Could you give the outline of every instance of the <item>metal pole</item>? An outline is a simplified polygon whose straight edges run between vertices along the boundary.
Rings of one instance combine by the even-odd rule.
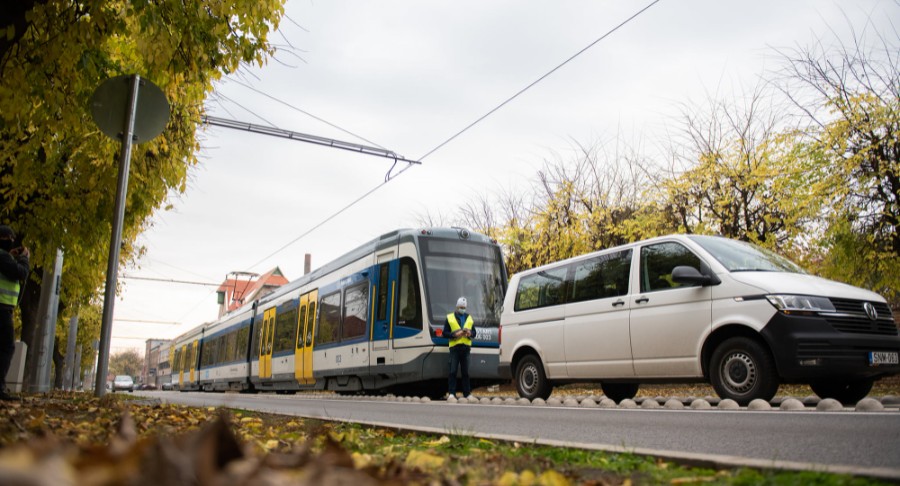
[[[71,383],[72,383],[71,390],[73,391],[77,390],[82,383],[81,376],[81,361],[82,353],[81,348],[77,348],[75,355],[74,363],[72,368],[72,372]]]
[[[71,316],[69,323],[68,341],[65,358],[65,367],[63,377],[63,389],[67,391],[74,390],[75,384],[73,369],[75,366],[76,343],[78,324],[78,314]]]
[[[134,75],[131,82],[130,99],[127,108],[122,137],[122,147],[120,158],[115,209],[109,253],[102,320],[98,367],[95,388],[95,396],[102,397],[106,392],[106,380],[108,369],[112,321],[116,292],[118,264],[121,242],[131,154],[140,80],[140,75]]]
[[[42,283],[41,294],[39,303],[38,338],[35,343],[34,355],[36,359],[34,380],[28,391],[35,393],[44,393],[50,391],[51,387],[50,379],[53,362],[53,353],[57,320],[60,284],[63,262],[63,253],[62,249],[57,249],[52,270],[45,275]]]

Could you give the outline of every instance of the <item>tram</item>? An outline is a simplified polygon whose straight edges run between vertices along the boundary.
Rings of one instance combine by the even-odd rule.
[[[172,382],[178,390],[295,392],[301,390],[331,390],[343,394],[378,393],[438,397],[446,393],[449,368],[448,338],[442,335],[446,315],[454,310],[456,299],[465,295],[478,332],[472,346],[470,376],[475,387],[499,382],[499,320],[508,278],[499,245],[486,236],[459,228],[401,229],[382,235],[314,271],[210,323],[203,324],[178,337],[172,347]]]

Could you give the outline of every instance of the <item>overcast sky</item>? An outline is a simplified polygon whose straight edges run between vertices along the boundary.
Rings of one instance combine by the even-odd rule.
[[[440,215],[449,224],[465,199],[510,190],[527,190],[546,159],[567,158],[576,143],[591,145],[620,137],[634,145],[660,144],[683,103],[702,102],[710,92],[726,99],[751,90],[765,72],[779,66],[774,48],[806,47],[817,38],[830,39],[871,22],[879,30],[893,32],[900,8],[894,0],[813,1],[757,0],[750,2],[711,0],[662,0],[483,121],[350,208],[276,254],[268,257],[380,184],[393,164],[390,160],[217,127],[202,130],[201,165],[192,171],[187,192],[171,199],[173,209],[155,216],[155,226],[139,239],[148,249],[138,268],[123,268],[121,275],[221,283],[231,271],[265,272],[278,265],[290,280],[302,276],[304,253],[311,253],[314,269],[380,234],[402,227],[416,227],[423,214]],[[327,1],[289,0],[281,29],[269,38],[283,49],[265,67],[249,69],[220,83],[207,108],[211,115],[389,149],[409,159],[418,159],[652,2],[646,1],[456,1],[452,2],[331,0]],[[124,291],[116,304],[111,352],[144,347],[145,338],[171,338],[217,316],[215,287],[123,279]],[[318,121],[307,112],[365,140]]]

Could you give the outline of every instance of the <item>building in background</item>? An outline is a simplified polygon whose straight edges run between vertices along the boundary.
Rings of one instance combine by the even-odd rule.
[[[168,351],[171,345],[172,340],[152,339],[147,339],[146,344],[145,357],[140,381],[135,387],[140,387],[146,385],[151,385],[158,388],[162,385],[158,381],[161,361],[164,361],[167,367],[169,358]]]
[[[271,292],[275,289],[287,283],[288,279],[284,276],[279,268],[275,267],[267,273],[260,275],[248,272],[231,272],[217,290],[217,295],[219,306],[218,316],[220,317],[238,308],[246,302],[251,302]]]

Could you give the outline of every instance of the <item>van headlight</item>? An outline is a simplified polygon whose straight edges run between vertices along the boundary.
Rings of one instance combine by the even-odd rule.
[[[803,295],[794,295],[776,294],[776,295],[766,295],[767,300],[778,310],[786,314],[814,315],[820,312],[836,312],[829,298]]]

